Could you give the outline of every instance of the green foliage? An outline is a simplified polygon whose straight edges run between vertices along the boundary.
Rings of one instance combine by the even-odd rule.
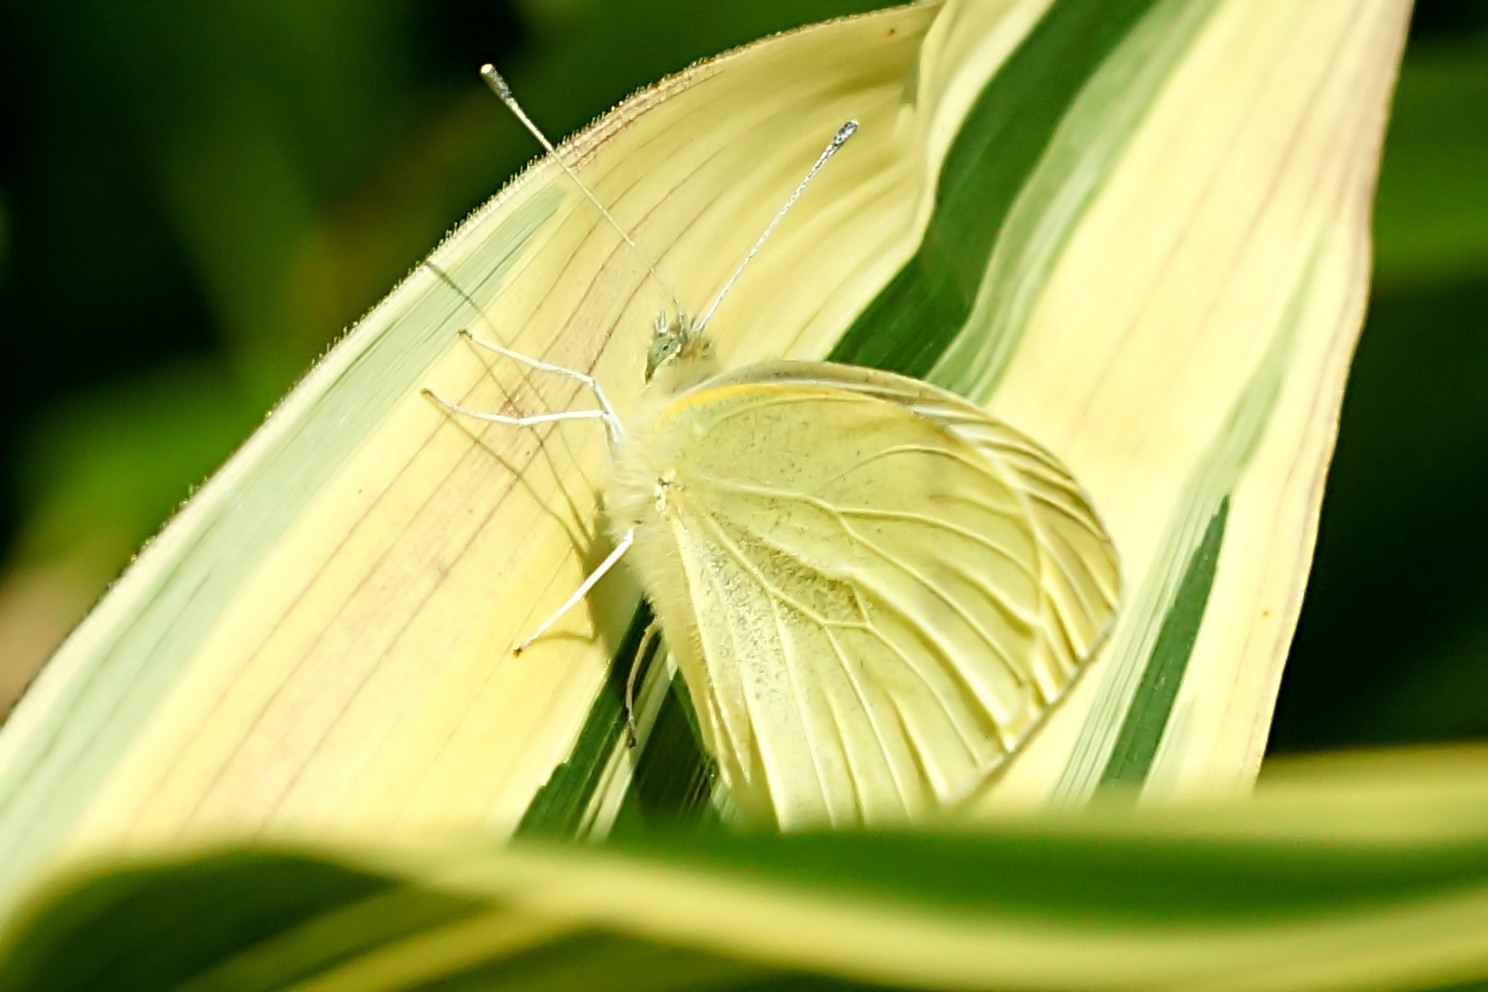
[[[163,990],[592,988],[663,989],[846,987],[964,988],[1209,989],[1438,988],[1488,980],[1488,801],[1488,756],[1479,752],[1302,768],[1247,803],[1147,812],[1113,802],[1081,814],[1005,820],[973,833],[776,835],[688,831],[583,848],[524,841],[505,848],[450,840],[418,848],[326,852],[266,848],[199,852],[54,884],[0,949],[0,991]]]
[[[1488,16],[1467,17],[1471,3],[1436,3],[1418,11],[1425,28],[1407,47],[1386,142],[1376,209],[1376,273],[1369,314],[1353,366],[1323,511],[1316,560],[1273,726],[1272,748],[1283,753],[1342,746],[1484,738],[1488,732],[1488,576],[1481,566],[1488,542],[1480,495],[1488,485],[1488,391],[1481,385],[1488,358],[1483,315],[1488,312],[1488,117]]]

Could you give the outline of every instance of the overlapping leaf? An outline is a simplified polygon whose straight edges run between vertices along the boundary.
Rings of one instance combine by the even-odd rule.
[[[251,848],[188,854],[58,881],[0,943],[0,989],[229,989],[401,990],[445,988],[798,988],[811,980],[912,988],[1269,990],[1438,988],[1488,980],[1488,755],[1445,752],[1316,763],[1264,784],[1255,799],[1152,812],[1118,803],[1070,814],[998,820],[972,832],[781,836],[689,833],[597,849],[529,843],[507,847],[467,840],[340,851]]]

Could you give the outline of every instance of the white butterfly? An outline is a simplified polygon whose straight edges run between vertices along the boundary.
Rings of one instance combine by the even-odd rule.
[[[445,406],[480,419],[523,426],[563,419],[600,418],[610,432],[615,461],[604,501],[617,548],[529,644],[622,557],[639,577],[698,711],[700,732],[733,801],[751,819],[789,829],[914,821],[951,807],[976,791],[1021,747],[1091,659],[1114,615],[1121,585],[1116,550],[1080,487],[1053,454],[955,394],[898,374],[834,363],[777,361],[720,372],[702,332],[718,303],[820,167],[852,134],[852,123],[839,132],[700,320],[659,318],[640,406],[623,424],[592,377],[485,345],[530,366],[579,378],[593,390],[599,409],[516,418]],[[548,148],[495,72],[486,79]]]

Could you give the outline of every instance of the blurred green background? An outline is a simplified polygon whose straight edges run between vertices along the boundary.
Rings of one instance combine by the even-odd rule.
[[[880,4],[842,0],[520,0],[329,0],[124,3],[89,0],[52,8],[0,1],[0,334],[0,708],[160,523],[232,450],[338,332],[371,306],[452,226],[533,156],[535,146],[475,78],[481,61],[500,65],[534,117],[556,136],[575,130],[634,90],[699,58],[770,32]],[[1376,283],[1347,398],[1314,571],[1276,717],[1273,751],[1488,736],[1488,69],[1488,0],[1425,0],[1418,6],[1389,134],[1378,207]]]

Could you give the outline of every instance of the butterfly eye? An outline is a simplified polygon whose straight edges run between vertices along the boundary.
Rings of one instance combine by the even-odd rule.
[[[648,350],[647,355],[645,378],[648,383],[652,379],[656,371],[677,353],[683,341],[676,333],[667,333],[658,336]]]

